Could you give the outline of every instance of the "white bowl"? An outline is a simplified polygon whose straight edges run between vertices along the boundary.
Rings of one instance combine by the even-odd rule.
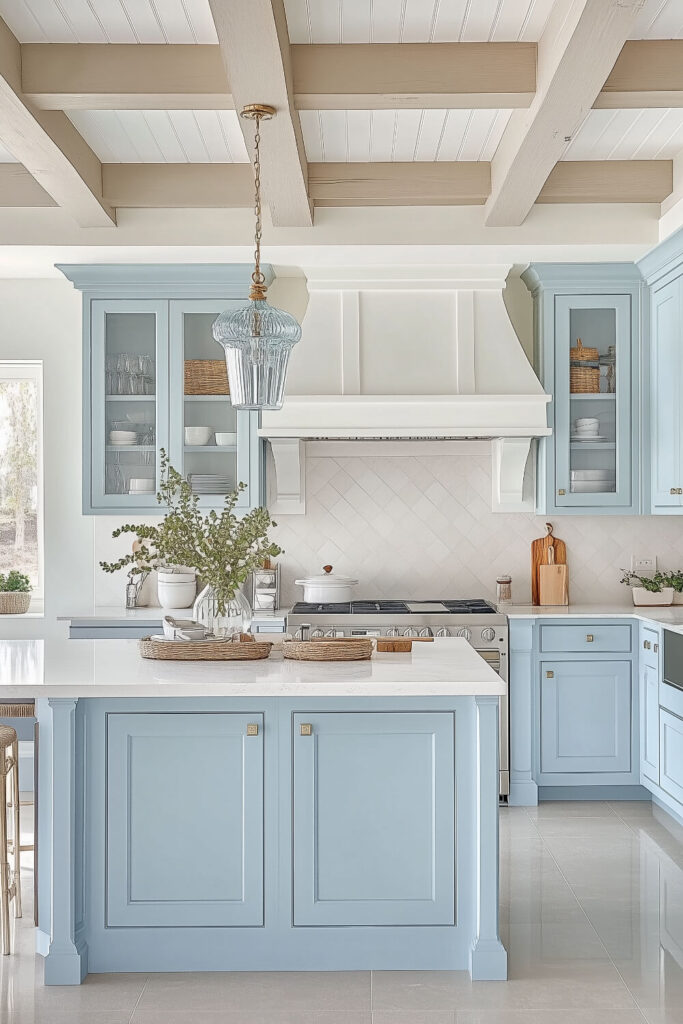
[[[213,432],[213,428],[209,426],[191,426],[185,428],[185,444],[189,446],[203,446],[208,444]]]
[[[154,481],[149,478],[130,478],[129,483],[129,488],[133,490],[150,491],[154,490]]]
[[[236,432],[216,432],[215,437],[217,447],[218,446],[234,446],[237,442],[237,436]]]
[[[174,586],[183,585],[196,582],[196,575],[194,571],[178,572],[172,572],[165,570],[158,570],[158,580],[170,586]]]
[[[191,606],[194,602],[196,595],[196,582],[168,583],[159,580],[157,584],[158,597],[160,605],[164,608],[186,608]]]
[[[585,417],[583,418],[577,418],[575,421],[575,426],[578,428],[587,427],[593,427],[598,428],[599,424],[599,418],[591,418]]]
[[[570,474],[573,480],[614,480],[615,476],[615,471],[613,467],[612,469],[590,469],[572,470]]]

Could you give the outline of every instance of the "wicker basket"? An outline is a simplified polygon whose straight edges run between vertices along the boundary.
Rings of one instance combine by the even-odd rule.
[[[287,659],[305,661],[348,661],[367,660],[371,658],[374,644],[371,638],[341,638],[306,641],[284,641],[282,645],[283,657]]]
[[[184,391],[186,395],[229,395],[229,389],[226,364],[224,359],[218,360],[186,360],[184,364]]]
[[[23,614],[29,611],[31,596],[29,592],[0,592],[0,614]]]
[[[598,393],[600,389],[600,371],[598,363],[599,355],[597,348],[583,346],[580,337],[577,341],[577,346],[570,349],[570,392],[582,394]]]
[[[144,637],[139,640],[140,655],[146,659],[188,661],[223,661],[234,660],[239,661],[268,659],[273,644],[269,641],[233,642],[229,640],[185,641],[179,640],[167,641],[155,640],[150,637]]]

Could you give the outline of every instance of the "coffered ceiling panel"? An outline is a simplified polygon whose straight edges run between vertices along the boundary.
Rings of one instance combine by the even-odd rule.
[[[159,111],[153,110],[119,110],[69,111],[70,119],[100,159],[107,163],[170,163],[247,162],[248,157],[236,112],[204,110]]]
[[[208,0],[0,0],[0,15],[21,42],[99,43],[217,43],[217,38]]]
[[[631,38],[683,38],[683,0],[645,0],[644,6],[636,22]]]
[[[300,111],[300,115],[308,159],[312,162],[424,161],[445,160],[478,161],[491,159],[511,114],[511,110],[457,109],[451,110]]]
[[[427,42],[434,41],[538,41],[553,5],[553,0],[285,0],[291,42],[297,43]]]
[[[683,149],[683,108],[669,109],[649,108],[624,110],[596,109],[590,111],[574,139],[565,152],[563,159],[572,160],[670,159]]]

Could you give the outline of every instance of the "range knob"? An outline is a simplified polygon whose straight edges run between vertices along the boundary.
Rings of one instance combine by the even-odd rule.
[[[325,637],[332,638],[336,638],[339,636],[339,632],[336,627],[325,631]]]
[[[433,630],[429,627],[425,627],[419,631],[419,637],[433,637]]]
[[[495,638],[496,634],[495,630],[491,627],[484,627],[481,632],[481,637],[483,641],[488,642],[492,642]]]
[[[418,630],[414,627],[407,627],[403,632],[403,637],[418,637]]]
[[[471,631],[468,627],[464,626],[457,629],[454,636],[458,637],[463,638],[470,642],[471,638]]]
[[[320,638],[324,637],[324,632],[321,628],[316,628],[311,631],[311,638]]]
[[[447,637],[451,636],[450,630],[446,627],[442,627],[437,630],[436,637]]]
[[[399,628],[395,626],[387,627],[386,634],[387,637],[397,637],[401,635]]]

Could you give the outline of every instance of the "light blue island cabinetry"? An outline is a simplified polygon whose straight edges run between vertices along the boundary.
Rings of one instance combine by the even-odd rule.
[[[506,954],[498,935],[498,703],[504,684],[463,640],[450,639],[423,646],[414,655],[375,655],[370,663],[245,662],[232,664],[143,662],[134,641],[17,641],[33,647],[10,659],[22,681],[1,688],[6,699],[33,693],[41,732],[39,841],[38,950],[44,955],[47,984],[78,984],[88,972],[211,970],[469,969],[474,979],[506,978]]]
[[[222,310],[247,302],[251,267],[240,265],[175,265],[62,265],[58,268],[83,292],[84,403],[83,422],[83,509],[85,514],[106,514],[117,511],[150,512],[160,509],[155,497],[159,482],[159,451],[165,449],[173,466],[186,476],[193,474],[222,478],[230,488],[245,483],[238,507],[241,511],[260,505],[262,494],[262,446],[258,437],[259,413],[236,411],[218,386],[199,394],[185,382],[185,365],[212,360],[214,372],[225,367],[223,349],[212,339],[212,323]],[[221,507],[224,498],[217,485],[216,494],[202,494],[203,507]],[[210,427],[208,438],[186,437],[186,428]],[[273,278],[270,266],[263,268],[268,284]]]
[[[533,264],[521,275],[534,297],[535,364],[545,390],[554,396],[548,412],[553,434],[539,442],[537,477],[537,511],[547,514],[634,514],[640,510],[640,366],[642,330],[643,280],[634,264]],[[580,384],[572,378],[573,353],[580,343],[587,349],[598,349],[595,362],[578,364],[594,371],[592,384]],[[598,421],[593,437],[584,435],[577,423],[580,419]]]

